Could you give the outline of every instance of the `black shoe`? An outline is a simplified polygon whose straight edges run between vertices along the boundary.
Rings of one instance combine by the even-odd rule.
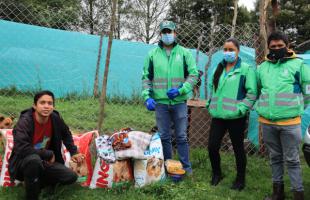
[[[243,190],[245,186],[245,181],[243,180],[237,180],[237,179],[233,182],[233,186],[232,184],[231,189],[239,191]]]
[[[211,185],[214,186],[218,185],[219,183],[223,178],[223,176],[221,175],[217,175],[213,174],[212,177],[211,181]]]
[[[284,190],[284,184],[282,183],[273,183],[273,192],[271,196],[269,197],[267,197],[263,200],[283,200],[285,199]]]

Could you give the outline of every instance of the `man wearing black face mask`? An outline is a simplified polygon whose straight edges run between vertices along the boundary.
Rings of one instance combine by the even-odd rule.
[[[297,58],[293,51],[288,49],[288,41],[287,36],[280,32],[273,32],[268,38],[268,47],[270,52],[267,56],[265,61],[257,68],[257,75],[259,98],[256,109],[259,115],[259,119],[262,128],[263,140],[269,152],[271,168],[272,170],[273,192],[272,196],[264,200],[284,200],[284,185],[283,181],[284,167],[284,163],[286,164],[291,184],[292,191],[294,192],[294,200],[303,200],[304,196],[300,163],[299,154],[299,145],[301,142],[301,115],[306,107],[310,105],[310,67],[305,65],[302,59]]]

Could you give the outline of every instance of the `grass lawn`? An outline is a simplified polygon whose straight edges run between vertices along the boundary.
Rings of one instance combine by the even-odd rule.
[[[228,153],[222,153],[222,166],[225,177],[221,183],[215,187],[209,185],[210,179],[210,167],[208,155],[206,149],[193,149],[191,153],[191,158],[194,172],[192,178],[186,178],[183,182],[176,184],[168,181],[158,184],[150,185],[140,189],[132,187],[125,189],[116,188],[112,189],[97,189],[93,190],[76,185],[58,187],[55,193],[51,193],[47,188],[43,190],[41,199],[73,200],[98,200],[103,199],[117,200],[124,199],[128,200],[145,199],[167,199],[186,200],[190,199],[231,200],[239,199],[250,200],[259,200],[264,198],[271,190],[271,174],[267,159],[256,156],[248,157],[247,174],[246,180],[247,182],[246,187],[243,191],[239,192],[231,190],[230,187],[235,175],[235,167],[233,155]],[[0,188],[0,200],[5,199],[9,200],[22,199],[24,194],[24,188],[20,186],[13,188]],[[302,163],[305,192],[305,199],[310,199],[310,170],[303,159]],[[285,190],[287,199],[291,199],[292,195],[289,189],[289,183],[288,176],[285,174]]]
[[[136,130],[145,131],[149,131],[155,124],[154,112],[148,112],[142,104],[128,102],[112,101],[114,102],[106,103],[103,128],[104,133],[113,133],[114,130],[118,130],[125,127],[130,127]],[[76,98],[72,99],[56,99],[55,109],[60,112],[61,115],[72,131],[74,133],[93,130],[96,129],[98,120],[99,110],[99,104],[98,99],[90,98]],[[7,116],[13,115],[17,118],[22,110],[29,108],[33,102],[33,97],[24,95],[5,96],[0,95],[0,100],[1,104],[0,109],[0,114]]]
[[[191,178],[187,178],[182,182],[178,184],[174,184],[168,180],[162,183],[152,185],[139,189],[133,187],[126,189],[115,188],[113,189],[98,189],[92,190],[87,188],[83,188],[77,184],[69,186],[59,187],[56,192],[51,194],[51,192],[45,189],[42,193],[42,199],[69,200],[78,199],[76,200],[125,199],[175,199],[179,200],[186,199],[208,199],[212,200],[221,199],[231,200],[235,199],[254,200],[261,199],[271,192],[271,175],[269,165],[267,160],[258,156],[254,156],[248,157],[247,174],[247,184],[245,189],[241,192],[231,191],[230,187],[235,175],[235,166],[234,155],[227,153],[222,153],[222,167],[225,177],[221,183],[216,187],[209,186],[210,178],[210,165],[208,155],[206,149],[191,149],[191,159],[193,166],[194,173]],[[110,133],[124,127],[129,127],[143,131],[148,131],[155,125],[154,112],[148,112],[141,103],[114,101],[106,104],[106,109],[103,129],[105,133]],[[71,99],[56,99],[56,108],[74,133],[92,130],[96,128],[99,109],[99,104],[97,99],[89,98],[75,98]],[[14,96],[0,95],[0,114],[19,116],[19,112],[32,105],[33,97],[31,96],[14,94]],[[24,194],[24,188],[21,186],[13,188],[0,188],[0,200],[4,199],[9,200],[22,199]],[[306,166],[305,161],[302,160],[303,175],[306,199],[310,199],[310,168]],[[289,191],[289,181],[287,175],[285,177],[285,188],[287,197],[291,198],[292,194]]]

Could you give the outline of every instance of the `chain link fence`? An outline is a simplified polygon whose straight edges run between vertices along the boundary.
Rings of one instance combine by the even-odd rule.
[[[74,134],[96,129],[98,121],[99,109],[99,99],[93,95],[95,75],[99,77],[99,86],[102,86],[103,69],[105,60],[106,46],[102,46],[101,62],[98,61],[100,41],[98,34],[108,34],[104,30],[108,29],[110,16],[106,14],[97,14],[95,23],[84,13],[80,10],[73,8],[62,10],[51,10],[44,12],[38,7],[28,7],[21,4],[8,1],[0,1],[0,24],[10,28],[0,30],[0,35],[2,43],[0,49],[0,67],[1,71],[0,82],[0,114],[6,116],[14,116],[16,122],[20,112],[32,105],[33,96],[38,90],[49,89],[56,92],[56,107]],[[108,134],[125,127],[130,127],[134,129],[148,132],[156,125],[154,112],[148,112],[143,105],[143,101],[140,96],[141,86],[141,75],[145,51],[155,47],[145,44],[126,41],[113,40],[111,64],[115,67],[110,67],[108,79],[108,89],[103,126],[103,132]],[[231,36],[231,25],[194,24],[185,22],[177,25],[178,43],[192,50],[200,70],[204,71],[202,78],[200,99],[189,101],[189,124],[188,131],[191,148],[207,148],[208,135],[210,124],[210,116],[204,107],[207,92],[207,71],[213,64],[212,60],[218,58],[219,52],[225,40]],[[259,28],[257,24],[247,24],[236,27],[235,36],[242,45],[254,49],[258,39]],[[259,148],[254,146],[249,140],[245,139],[246,148],[249,153],[260,152]],[[223,150],[232,150],[230,141],[226,134],[223,143]],[[254,50],[251,50],[245,60],[253,63]],[[139,64],[129,65],[134,59],[139,60]],[[96,75],[97,62],[101,65]],[[136,54],[135,49],[141,52]],[[92,32],[96,35],[88,35]],[[105,37],[103,43],[107,42]],[[28,24],[37,26],[22,25]]]

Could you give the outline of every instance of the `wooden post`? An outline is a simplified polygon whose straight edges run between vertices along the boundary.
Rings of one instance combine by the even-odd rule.
[[[97,129],[101,132],[104,116],[104,109],[106,97],[107,83],[108,74],[110,61],[111,50],[113,38],[113,34],[115,26],[115,21],[116,15],[115,17],[116,10],[117,0],[113,0],[112,3],[112,17],[110,27],[109,35],[108,46],[107,50],[105,67],[103,81],[102,86],[102,90],[100,98],[100,108],[98,120],[98,125]]]

